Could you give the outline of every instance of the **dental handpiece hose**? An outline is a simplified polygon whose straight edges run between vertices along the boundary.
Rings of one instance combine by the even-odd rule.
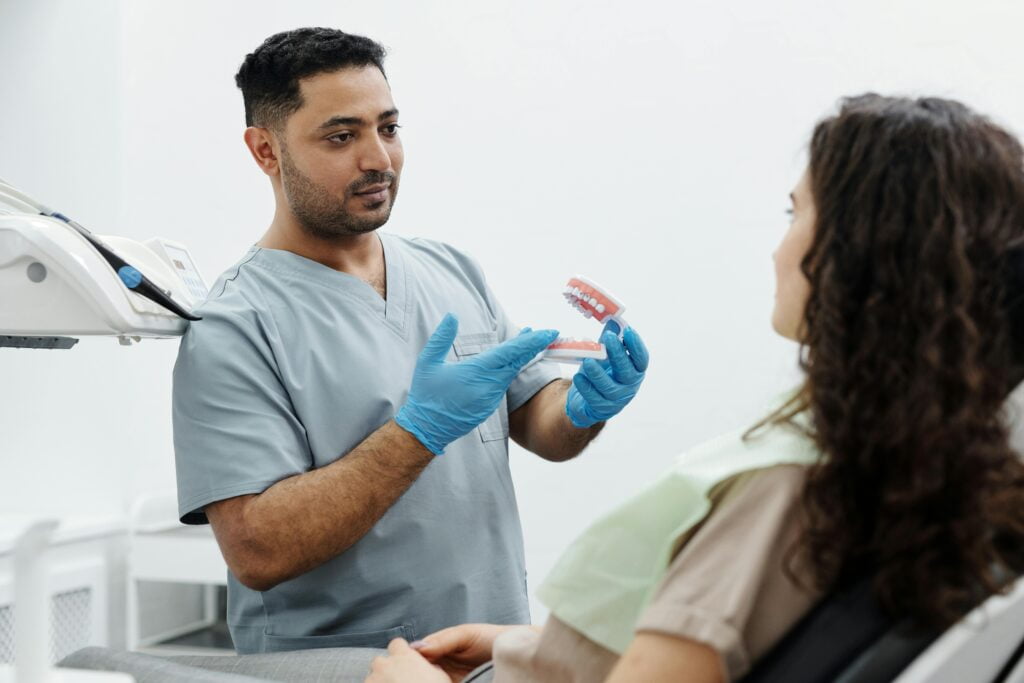
[[[61,220],[73,228],[87,240],[106,260],[127,288],[141,295],[174,313],[184,319],[191,321],[199,321],[202,317],[195,316],[181,306],[137,269],[128,263],[114,252],[82,225],[58,212],[51,211],[43,206],[41,214]]]

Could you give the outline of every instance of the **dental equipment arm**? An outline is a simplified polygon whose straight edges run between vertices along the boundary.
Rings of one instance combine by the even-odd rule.
[[[71,349],[81,336],[116,336],[123,345],[146,338],[171,338],[184,334],[189,321],[197,318],[188,311],[206,298],[208,289],[185,246],[157,237],[142,243],[122,236],[97,236],[0,180],[0,287],[5,305],[0,306],[0,347],[43,349]]]
[[[188,312],[172,298],[170,293],[161,289],[135,267],[116,254],[113,250],[80,224],[64,215],[48,208],[27,195],[17,190],[0,179],[0,192],[10,198],[19,200],[33,209],[40,215],[58,219],[62,221],[78,232],[99,253],[115,272],[127,288],[138,293],[186,320],[193,321],[202,319]]]

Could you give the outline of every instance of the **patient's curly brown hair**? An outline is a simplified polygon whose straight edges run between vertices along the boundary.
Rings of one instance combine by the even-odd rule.
[[[817,124],[810,143],[809,177],[817,214],[814,239],[801,265],[810,285],[801,334],[801,364],[807,379],[795,398],[768,421],[785,422],[801,411],[810,417],[808,430],[825,457],[810,470],[802,498],[808,524],[795,556],[807,559],[818,588],[827,589],[871,573],[878,603],[890,614],[937,626],[948,625],[1024,567],[1024,465],[1009,444],[1004,402],[1010,390],[1024,377],[1024,305],[1024,153],[1014,136],[958,102],[940,99],[906,99],[866,95],[843,100],[839,113]]]

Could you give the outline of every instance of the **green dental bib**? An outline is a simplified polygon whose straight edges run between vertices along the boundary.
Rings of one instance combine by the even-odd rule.
[[[567,549],[537,592],[539,599],[562,621],[602,646],[621,654],[633,639],[634,627],[670,563],[680,538],[702,520],[710,509],[709,493],[715,485],[741,473],[782,464],[813,464],[819,460],[820,453],[811,440],[796,429],[778,426],[768,428],[745,442],[741,437],[746,430],[739,430],[706,442],[681,455],[674,466],[653,484],[595,523]]]

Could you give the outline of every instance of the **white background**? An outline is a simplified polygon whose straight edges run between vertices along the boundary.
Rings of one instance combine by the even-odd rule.
[[[802,170],[810,128],[844,95],[870,91],[958,97],[1021,133],[1024,128],[1024,52],[1020,39],[1024,8],[1017,2],[860,1],[612,2],[207,2],[0,0],[0,176],[100,233],[168,237],[188,244],[208,282],[234,262],[264,231],[272,215],[271,189],[242,146],[243,111],[233,77],[244,55],[272,33],[305,25],[331,26],[373,37],[390,49],[387,70],[402,117],[407,161],[399,200],[387,230],[452,242],[481,260],[496,292],[517,322],[592,338],[600,329],[565,306],[558,292],[567,275],[589,274],[619,296],[653,352],[649,378],[637,399],[575,463],[550,465],[512,449],[532,584],[545,574],[561,549],[592,519],[649,481],[687,446],[758,417],[766,401],[795,380],[795,346],[772,335],[769,323],[774,287],[770,253],[785,229],[788,192]],[[113,339],[84,340],[70,352],[0,350],[0,511],[73,515],[120,514],[138,493],[174,486],[169,400],[176,341],[155,341],[121,349]]]

